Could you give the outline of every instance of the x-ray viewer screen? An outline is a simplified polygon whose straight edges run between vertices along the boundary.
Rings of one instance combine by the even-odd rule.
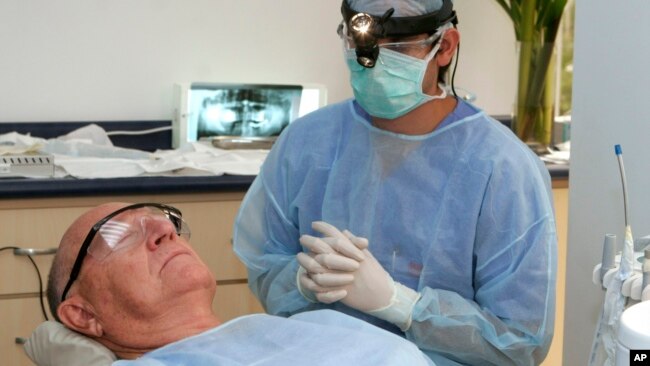
[[[258,137],[277,136],[293,120],[298,117],[302,90],[302,86],[282,85],[195,85],[191,87],[189,100],[192,122],[196,123],[197,139],[205,137],[224,136],[235,136]]]

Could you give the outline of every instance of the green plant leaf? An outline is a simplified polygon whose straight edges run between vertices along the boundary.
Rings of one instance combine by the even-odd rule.
[[[549,140],[552,129],[545,124],[541,126],[542,120],[548,119],[552,122],[553,109],[545,106],[541,114],[535,112],[542,105],[552,105],[551,99],[552,90],[546,87],[548,80],[552,80],[549,70],[553,63],[553,47],[567,0],[495,0],[504,10],[512,20],[516,38],[519,43],[519,65],[517,107],[517,135],[524,140],[528,139],[531,135],[543,136],[543,140]]]
[[[554,40],[567,0],[495,0],[500,7],[505,11],[512,21],[516,39],[519,41],[527,41],[535,39],[543,40],[547,41]]]
[[[496,1],[506,12],[512,19],[512,15],[511,6],[505,1],[507,0],[496,0]]]
[[[521,39],[521,27],[522,19],[521,8],[521,4],[517,2],[515,4],[513,1],[511,8],[511,18],[513,21],[513,27],[514,25],[516,39],[519,40]]]

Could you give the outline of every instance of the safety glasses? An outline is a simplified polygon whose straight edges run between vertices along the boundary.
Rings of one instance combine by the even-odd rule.
[[[441,32],[439,31],[426,38],[412,41],[391,42],[385,43],[377,43],[378,49],[387,49],[405,54],[413,54],[429,48],[440,38]],[[352,36],[349,35],[349,33],[346,23],[342,22],[337,29],[337,33],[342,40],[346,50],[355,50],[357,46]]]
[[[101,261],[113,253],[144,242],[153,227],[157,225],[173,225],[177,235],[189,240],[190,236],[190,228],[182,218],[182,212],[173,206],[156,203],[140,203],[120,208],[100,220],[92,227],[81,246],[74,264],[68,281],[62,294],[61,301],[65,300],[67,293],[79,274],[86,255],[90,255],[97,260]],[[133,210],[143,210],[134,214]]]

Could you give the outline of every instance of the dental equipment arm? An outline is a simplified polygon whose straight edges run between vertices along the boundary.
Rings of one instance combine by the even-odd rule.
[[[614,363],[616,350],[616,336],[618,332],[619,320],[628,300],[624,294],[625,283],[633,283],[634,265],[634,248],[632,231],[629,221],[627,192],[627,188],[621,145],[615,145],[615,152],[617,159],[622,183],[625,227],[625,239],[618,267],[611,276],[611,280],[607,281],[607,272],[603,277],[603,283],[606,288],[605,299],[592,344],[589,366]]]

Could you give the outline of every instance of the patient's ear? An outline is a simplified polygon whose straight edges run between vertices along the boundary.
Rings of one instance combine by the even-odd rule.
[[[57,313],[63,324],[72,329],[82,334],[96,338],[102,337],[103,329],[92,308],[92,306],[79,295],[72,295],[60,304],[57,310]]]

